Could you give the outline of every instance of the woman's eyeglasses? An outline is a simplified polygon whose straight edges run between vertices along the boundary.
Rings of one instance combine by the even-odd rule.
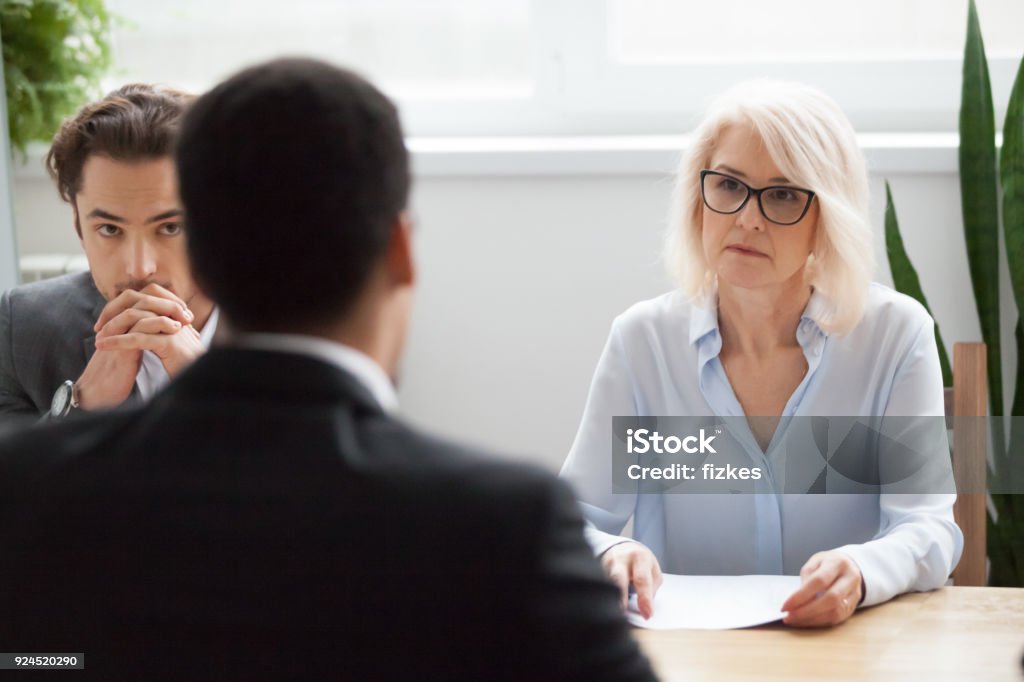
[[[715,171],[705,169],[700,172],[702,198],[706,206],[713,211],[722,214],[734,214],[743,209],[752,195],[756,196],[761,213],[770,222],[781,225],[792,225],[800,221],[806,214],[815,195],[814,191],[786,186],[771,186],[758,189],[750,186],[735,177]]]

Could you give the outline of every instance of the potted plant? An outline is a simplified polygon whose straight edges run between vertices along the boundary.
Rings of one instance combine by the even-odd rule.
[[[1000,418],[1007,414],[1003,402],[1003,374],[999,316],[1014,311],[1001,311],[998,272],[1000,215],[999,195],[1002,188],[1002,223],[1013,294],[1018,311],[1024,310],[1024,60],[1018,69],[1008,105],[1001,156],[997,165],[995,119],[986,57],[974,0],[970,0],[964,61],[959,130],[959,163],[962,211],[969,267],[987,358],[990,416]],[[1019,491],[1024,483],[1024,423],[1024,377],[1024,324],[1019,318],[1015,332],[1017,363],[1012,414],[1009,440],[1005,436],[1001,419],[992,419],[995,428],[990,429],[993,480],[1000,481],[1000,492],[992,492],[987,527],[987,546],[990,565],[989,584],[996,586],[1024,586],[1024,496],[1005,493]],[[928,307],[917,274],[904,250],[890,190],[886,182],[886,244],[895,287]],[[943,342],[936,330],[945,385],[951,386],[952,375]]]

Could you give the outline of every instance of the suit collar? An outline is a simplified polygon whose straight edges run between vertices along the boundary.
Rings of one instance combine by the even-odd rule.
[[[271,333],[240,333],[232,337],[231,345],[241,348],[299,354],[316,358],[340,368],[357,379],[369,392],[385,411],[390,412],[397,409],[397,397],[391,380],[380,365],[370,356],[355,348],[327,338],[306,335]]]
[[[157,400],[170,399],[237,400],[239,396],[301,406],[349,402],[369,412],[384,414],[383,409],[365,386],[350,373],[330,363],[308,356],[285,352],[227,347],[215,347],[200,358],[181,374]]]

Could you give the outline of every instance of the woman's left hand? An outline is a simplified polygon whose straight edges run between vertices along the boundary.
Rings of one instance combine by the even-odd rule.
[[[782,621],[786,624],[799,627],[813,627],[832,626],[843,622],[855,612],[863,594],[863,580],[861,572],[853,560],[844,553],[836,551],[825,551],[813,555],[801,569],[801,587],[786,600],[780,610],[788,613]]]

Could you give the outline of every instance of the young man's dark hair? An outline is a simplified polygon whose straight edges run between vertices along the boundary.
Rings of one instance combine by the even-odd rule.
[[[126,84],[101,99],[84,106],[74,115],[65,120],[55,135],[45,160],[47,170],[56,183],[61,198],[73,204],[77,193],[81,190],[83,165],[90,155],[99,154],[121,162],[137,162],[171,155],[182,117],[195,96],[172,88],[144,83]],[[82,229],[76,220],[76,229]]]
[[[357,75],[313,60],[282,60],[240,72],[202,97],[186,119],[178,149],[181,196],[186,207],[190,255],[199,284],[220,305],[237,329],[288,331],[303,323],[318,322],[344,314],[355,299],[374,262],[384,253],[396,217],[406,206],[410,183],[409,164],[396,108],[380,91]]]
[[[408,167],[395,110],[379,92],[357,76],[322,63],[295,59],[271,62],[243,72],[198,100],[182,128],[179,175],[197,279],[217,300],[229,334],[144,407],[80,419],[0,441],[0,642],[10,651],[86,652],[86,669],[99,679],[466,680],[650,680],[654,676],[629,633],[616,590],[605,578],[582,534],[582,516],[568,488],[548,473],[527,465],[505,463],[419,432],[398,418],[392,377],[401,358],[415,276],[406,203]]]

